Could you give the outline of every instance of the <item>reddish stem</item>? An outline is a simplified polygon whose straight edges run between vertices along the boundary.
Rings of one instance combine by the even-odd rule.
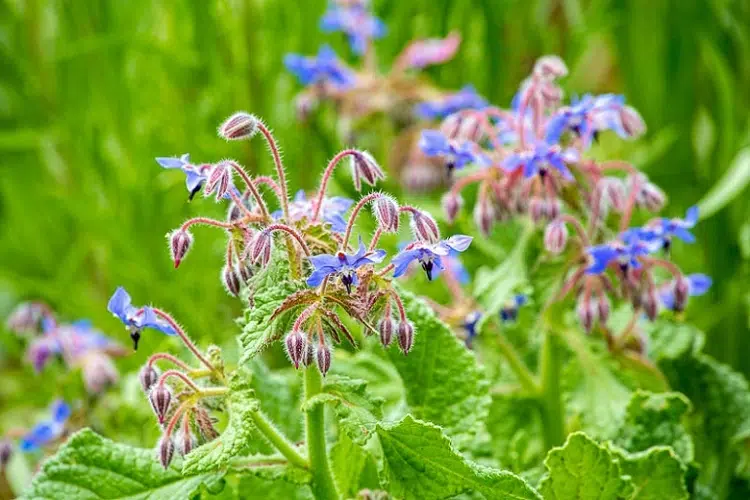
[[[476,182],[483,180],[487,177],[487,173],[483,170],[460,178],[451,186],[450,192],[455,195],[460,194],[461,190],[470,184]]]
[[[620,222],[620,232],[625,231],[629,226],[641,182],[638,172],[632,164],[622,161],[615,160],[605,162],[600,165],[601,170],[619,170],[627,172],[633,177],[633,183],[623,215]]]
[[[319,305],[317,302],[305,308],[293,325],[293,331],[301,331],[303,323],[308,320],[318,307]]]
[[[557,218],[560,220],[571,224],[575,229],[577,233],[581,239],[584,247],[590,246],[590,242],[588,237],[580,221],[576,218],[569,214],[562,214]]]
[[[312,255],[310,250],[303,238],[296,230],[289,226],[284,224],[271,224],[262,230],[270,232],[277,231],[283,231],[287,233],[293,237],[299,244],[303,250],[306,256],[309,257]]]
[[[375,248],[383,232],[381,228],[379,227],[378,227],[375,232],[373,236],[368,249],[369,251],[373,251]]]
[[[166,353],[156,353],[149,357],[147,364],[150,367],[152,367],[156,361],[161,359],[166,360],[174,364],[180,368],[184,370],[192,371],[192,368],[181,360],[170,354]]]
[[[195,392],[200,392],[200,388],[185,374],[180,371],[171,369],[164,372],[159,378],[157,382],[158,386],[163,386],[168,378],[175,377],[180,379]]]
[[[258,190],[256,185],[244,169],[237,163],[233,161],[229,161],[229,163],[232,167],[240,176],[243,180],[247,188],[251,193],[259,206],[262,215],[265,219],[269,219],[269,213],[265,202]],[[247,209],[242,203],[240,204],[246,209]],[[236,197],[236,194],[233,199]]]
[[[270,187],[280,199],[281,195],[281,191],[279,186],[271,177],[267,176],[255,176],[253,183],[257,186],[264,184]]]
[[[183,413],[187,410],[191,403],[187,400],[181,403],[170,420],[165,430],[165,438],[170,439],[173,431],[181,417]]]
[[[348,247],[348,243],[355,220],[362,208],[368,203],[382,196],[382,193],[376,192],[367,195],[360,199],[358,203],[354,207],[350,215],[346,230],[341,247],[341,251],[345,251]]]
[[[217,227],[225,229],[234,229],[247,222],[262,222],[264,219],[259,216],[247,216],[242,219],[231,223],[221,221],[205,217],[197,217],[189,219],[181,225],[181,230],[186,230],[191,226],[199,224]]]
[[[330,161],[323,174],[316,199],[313,215],[310,223],[315,223],[319,215],[323,202],[327,188],[328,183],[336,166],[347,156],[355,156],[360,153],[356,150],[352,149],[345,149],[334,156]]]
[[[289,220],[288,191],[284,168],[276,141],[270,130],[261,122],[258,123],[258,128],[266,140],[269,148],[272,154],[277,173],[281,195],[280,199],[284,216],[287,221]]]
[[[393,290],[391,290],[391,294],[396,304],[399,311],[400,320],[405,323],[407,319],[403,303],[399,295]]]
[[[198,360],[212,372],[216,372],[216,368],[204,357],[190,339],[186,333],[169,314],[157,308],[152,308],[153,312],[167,322],[177,334],[190,351],[195,355]]]

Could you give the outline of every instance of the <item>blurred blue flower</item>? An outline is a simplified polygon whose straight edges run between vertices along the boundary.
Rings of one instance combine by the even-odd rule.
[[[576,150],[572,148],[568,148],[564,149],[559,146],[550,144],[543,142],[539,142],[533,149],[514,153],[506,157],[502,167],[509,171],[513,171],[522,166],[523,168],[524,177],[528,178],[538,174],[544,173],[549,166],[555,169],[567,180],[572,180],[573,177],[566,164],[579,162],[579,156]]]
[[[345,233],[347,223],[344,216],[349,209],[353,204],[353,200],[343,197],[324,197],[320,213],[322,220],[331,224],[331,229],[335,232]],[[291,221],[295,222],[303,220],[311,217],[314,211],[314,201],[308,200],[304,191],[300,189],[296,194],[293,200],[289,205],[289,216]],[[273,219],[279,219],[284,215],[280,209],[272,213]]]
[[[379,250],[368,251],[360,238],[358,251],[354,254],[347,254],[340,252],[334,255],[325,254],[313,256],[309,258],[314,268],[313,272],[307,280],[307,284],[312,287],[320,285],[326,277],[333,275],[337,275],[341,277],[342,282],[350,294],[351,286],[358,284],[358,279],[355,271],[360,267],[367,264],[374,264],[382,262],[386,254],[385,250]]]
[[[700,296],[706,293],[710,288],[712,284],[712,279],[708,276],[704,274],[693,274],[686,276],[688,284],[688,296]],[[661,302],[664,307],[671,310],[675,310],[675,301],[674,292],[675,284],[673,280],[659,288],[659,297]]]
[[[133,306],[130,296],[123,287],[118,287],[110,299],[107,307],[108,311],[117,317],[129,328],[134,331],[139,331],[145,328],[152,328],[160,331],[168,335],[176,335],[175,330],[165,321],[158,317],[151,307],[146,306],[139,308]]]
[[[522,294],[516,294],[499,312],[500,319],[504,322],[508,322],[515,321],[518,315],[518,309],[522,306],[526,304],[528,300],[526,295]]]
[[[620,114],[625,102],[624,95],[606,94],[595,96],[587,94],[579,99],[573,98],[570,106],[562,108],[549,120],[546,126],[545,141],[551,144],[557,143],[565,131],[569,130],[581,137],[587,147],[600,131],[612,130],[625,139],[628,135],[624,128]]]
[[[649,244],[637,238],[632,238],[627,242],[616,241],[611,243],[593,246],[585,249],[590,259],[590,264],[586,271],[587,274],[602,274],[611,262],[617,262],[623,267],[636,269],[641,266],[637,259],[637,257],[649,254],[652,250]]]
[[[33,452],[54,441],[61,437],[65,430],[65,425],[71,414],[71,409],[69,405],[62,400],[56,400],[50,408],[50,418],[39,423],[32,428],[26,435],[21,438],[19,447],[22,452]]]
[[[467,347],[471,348],[472,342],[477,334],[476,328],[478,323],[482,316],[481,312],[475,310],[466,315],[463,322],[462,326],[466,333],[465,343]]]
[[[482,109],[488,106],[488,102],[476,92],[475,88],[471,85],[467,85],[457,92],[435,101],[427,101],[418,104],[415,109],[417,115],[424,119],[440,119],[462,110],[467,109]]]
[[[640,238],[646,241],[657,241],[661,247],[668,248],[673,237],[677,238],[686,243],[695,243],[695,237],[689,230],[695,226],[698,220],[699,214],[699,208],[696,206],[691,206],[687,211],[684,219],[676,218],[671,219],[665,218],[659,218],[654,223],[650,223],[645,227],[641,229]]]
[[[309,85],[324,82],[330,83],[340,89],[345,89],[353,85],[355,81],[355,76],[353,72],[341,63],[333,49],[329,45],[324,45],[319,50],[317,56],[313,57],[307,57],[297,54],[287,54],[284,59],[284,64],[288,71],[295,75],[302,85]]]
[[[206,164],[197,166],[190,163],[190,155],[187,153],[178,158],[174,157],[156,157],[157,163],[164,168],[171,169],[181,169],[186,176],[186,184],[189,194],[189,199],[192,200],[195,195],[200,191],[207,177],[212,165]]]
[[[482,155],[476,154],[470,142],[466,141],[459,145],[454,141],[450,140],[441,132],[434,130],[423,130],[419,144],[421,151],[428,156],[436,156],[443,157],[449,169],[456,168],[461,168],[470,163],[477,163],[485,165],[489,163],[488,159]]]
[[[381,20],[370,13],[364,4],[340,5],[335,3],[330,5],[320,21],[320,26],[323,31],[330,32],[344,32],[349,38],[349,42],[352,49],[358,55],[364,54],[370,39],[377,39],[383,37],[386,33],[386,26]]]
[[[446,273],[450,273],[459,284],[464,285],[468,284],[471,278],[468,271],[458,257],[458,252],[452,250],[442,261],[443,266]]]
[[[445,268],[441,259],[452,254],[465,251],[469,246],[473,238],[465,235],[455,235],[434,244],[428,244],[415,242],[406,246],[405,249],[394,257],[391,262],[395,267],[393,277],[397,278],[405,273],[412,261],[418,261],[426,273],[429,281],[436,277]]]

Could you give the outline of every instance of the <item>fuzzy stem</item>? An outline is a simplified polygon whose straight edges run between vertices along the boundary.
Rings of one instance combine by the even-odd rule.
[[[238,173],[245,183],[247,188],[255,199],[260,209],[262,215],[267,221],[270,217],[265,201],[258,190],[256,185],[244,169],[244,168],[234,161],[230,161],[229,163],[234,170]]]
[[[345,149],[334,156],[330,161],[323,174],[320,185],[311,222],[312,223],[316,222],[321,209],[329,181],[336,166],[347,156],[355,156],[360,153],[356,150],[352,149]]]
[[[189,387],[196,393],[200,393],[201,389],[185,374],[177,370],[167,370],[160,376],[157,382],[158,386],[163,386],[168,378],[175,377],[180,379]]]
[[[395,265],[391,263],[383,269],[377,273],[377,275],[382,277],[395,268]]]
[[[152,308],[153,312],[167,322],[177,334],[190,351],[194,354],[199,361],[210,370],[215,373],[217,372],[216,368],[203,356],[195,345],[190,339],[186,333],[169,314],[157,308]]]
[[[590,246],[590,242],[585,230],[583,226],[579,220],[575,217],[569,214],[562,214],[557,218],[572,225],[576,231],[581,240],[584,247]]]
[[[265,220],[260,216],[255,216],[253,217],[247,216],[242,219],[230,223],[204,217],[198,217],[192,218],[184,222],[181,226],[181,230],[186,230],[193,225],[200,224],[212,226],[227,229],[234,229],[247,222],[261,222]]]
[[[560,345],[556,334],[547,329],[542,347],[540,372],[541,384],[541,396],[543,429],[545,448],[548,450],[563,443],[565,439],[564,412],[560,382],[561,370]]]
[[[474,173],[461,177],[451,186],[450,190],[451,194],[456,195],[460,194],[461,191],[470,184],[476,182],[484,180],[487,176],[487,172],[483,170],[478,172]]]
[[[661,267],[665,269],[676,278],[682,276],[682,272],[678,266],[672,262],[662,259],[650,257],[641,257],[639,260],[644,264],[650,267]]]
[[[400,321],[404,322],[408,321],[403,303],[399,295],[395,290],[391,289],[390,292],[396,304],[399,311]]]
[[[172,355],[167,353],[158,353],[151,355],[147,361],[147,365],[152,368],[156,361],[161,359],[166,360],[172,363],[182,369],[189,371],[193,371],[193,369],[186,363]]]
[[[305,469],[309,468],[309,463],[295,448],[293,444],[275,427],[261,411],[252,411],[250,415],[256,427],[272,444],[290,463]]]
[[[382,196],[382,193],[376,192],[367,195],[360,199],[358,203],[354,207],[350,215],[346,230],[341,247],[341,251],[345,251],[348,247],[348,243],[356,218],[363,207],[368,203]]]
[[[312,476],[312,490],[316,500],[339,500],[340,496],[337,490],[329,463],[327,454],[325,430],[325,409],[323,404],[317,404],[306,412],[305,418],[306,438],[308,453],[308,459],[310,464]],[[309,401],[313,397],[322,392],[322,380],[320,372],[314,367],[308,367],[305,371],[305,401]]]
[[[263,135],[267,142],[272,154],[278,177],[281,194],[280,198],[284,219],[288,221],[289,219],[288,192],[284,168],[276,141],[272,133],[263,123],[259,122],[258,124],[258,128]]]
[[[369,245],[368,250],[371,251],[375,250],[375,248],[383,232],[381,228],[379,227],[378,227],[375,232]]]
[[[535,377],[520,356],[514,347],[502,332],[502,328],[498,326],[496,338],[499,349],[508,362],[511,369],[518,379],[522,387],[531,394],[536,395],[540,393],[540,387]],[[497,319],[493,317],[493,324],[497,325]]]
[[[189,399],[184,401],[180,405],[175,411],[166,428],[164,434],[168,440],[171,436],[175,426],[176,426],[182,415],[194,402]]]
[[[273,224],[268,226],[263,230],[271,232],[276,231],[283,231],[287,233],[293,237],[297,241],[307,257],[309,257],[312,255],[310,250],[300,233],[293,228],[287,225],[283,224]]]
[[[244,215],[245,218],[251,218],[255,216],[245,204],[241,198],[237,196],[238,195],[231,190],[229,192],[231,198],[233,202]]]
[[[267,176],[256,176],[253,181],[256,187],[264,184],[270,187],[274,192],[279,199],[281,196],[281,191],[279,186],[271,177]]]

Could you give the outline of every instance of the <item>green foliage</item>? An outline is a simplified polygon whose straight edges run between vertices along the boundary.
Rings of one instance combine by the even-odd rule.
[[[657,500],[664,499],[683,500],[688,498],[688,491],[686,487],[684,477],[686,469],[679,457],[675,455],[674,451],[667,447],[653,447],[646,451],[631,454],[627,454],[620,451],[614,451],[614,455],[619,457],[622,472],[628,476],[633,486],[633,494],[628,498],[642,500]]]

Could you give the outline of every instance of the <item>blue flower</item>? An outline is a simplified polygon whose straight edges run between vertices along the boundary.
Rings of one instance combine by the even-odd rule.
[[[24,452],[32,452],[38,450],[45,445],[55,441],[63,435],[65,429],[65,425],[71,414],[71,409],[69,405],[62,400],[56,400],[50,408],[51,418],[43,421],[34,426],[26,435],[21,438],[19,448]]]
[[[706,293],[712,285],[712,279],[708,276],[704,274],[693,274],[686,276],[688,283],[688,296],[700,296]],[[659,292],[659,297],[661,302],[664,307],[671,310],[675,310],[675,302],[674,291],[675,285],[674,281],[672,281],[660,287]]]
[[[671,219],[665,218],[660,218],[640,230],[640,238],[646,241],[654,241],[664,248],[669,248],[673,237],[677,238],[686,243],[695,243],[695,237],[689,230],[695,226],[698,220],[699,214],[699,208],[696,206],[691,206],[687,211],[684,219],[675,218]]]
[[[429,281],[436,277],[444,268],[442,260],[443,258],[456,253],[465,251],[470,244],[473,238],[465,235],[455,235],[434,244],[429,244],[418,242],[411,243],[405,247],[405,249],[394,257],[391,262],[395,266],[393,277],[396,278],[404,274],[407,270],[412,261],[417,260],[425,271]]]
[[[353,200],[343,197],[324,197],[320,213],[322,220],[331,224],[331,229],[335,232],[342,233],[346,231],[347,222],[343,217],[353,204]],[[296,194],[293,201],[289,205],[289,216],[291,221],[297,222],[311,217],[314,211],[314,201],[308,200],[303,190],[299,190]],[[272,213],[273,219],[279,219],[284,215],[280,209]]]
[[[368,251],[360,238],[358,251],[352,255],[339,252],[335,255],[324,254],[310,257],[309,259],[315,269],[307,281],[308,286],[314,287],[320,285],[326,277],[333,275],[337,275],[341,277],[342,282],[346,288],[347,292],[351,293],[351,287],[358,284],[358,280],[356,270],[363,265],[381,263],[387,253],[383,250],[379,250]]]
[[[330,6],[321,19],[320,26],[323,31],[330,32],[338,31],[347,34],[352,50],[358,55],[364,54],[369,40],[383,37],[386,32],[385,24],[378,18],[374,16],[361,4],[355,4],[350,6],[334,5]]]
[[[573,176],[565,164],[577,163],[579,160],[579,156],[576,150],[572,148],[564,149],[556,145],[550,145],[544,142],[539,142],[533,149],[514,153],[508,156],[505,160],[503,166],[507,171],[514,171],[519,167],[523,167],[524,177],[528,178],[538,174],[542,175],[546,174],[547,168],[550,166],[557,170],[565,179],[572,180]]]
[[[137,349],[137,339],[135,335],[139,336],[139,332],[145,328],[152,328],[160,331],[168,335],[176,335],[175,330],[165,321],[156,315],[155,311],[150,307],[133,307],[130,295],[122,287],[118,287],[110,299],[107,308],[112,314],[120,319],[131,331],[132,336]]]
[[[589,247],[586,251],[590,259],[589,267],[585,270],[587,274],[603,274],[610,263],[617,262],[624,269],[630,268],[637,269],[642,265],[638,262],[637,257],[649,254],[653,249],[648,243],[635,237],[631,237],[623,241],[616,241],[611,243]]]
[[[467,347],[471,348],[472,341],[476,337],[477,333],[476,328],[478,323],[482,316],[481,312],[475,310],[466,315],[462,324],[462,326],[466,333],[465,343]]]
[[[459,253],[452,250],[451,251],[448,256],[442,259],[445,272],[450,273],[459,284],[464,285],[468,284],[471,278],[469,272],[456,255]]]
[[[474,162],[482,164],[486,164],[490,161],[485,157],[475,153],[471,142],[466,141],[459,145],[454,141],[448,139],[441,132],[433,130],[423,130],[419,144],[420,149],[428,156],[439,156],[444,158],[448,169],[461,168],[470,163]]]
[[[417,115],[422,118],[427,119],[438,119],[446,117],[452,114],[465,109],[475,109],[479,110],[488,106],[488,102],[476,92],[475,88],[471,85],[467,85],[457,92],[449,95],[442,99],[434,101],[428,101],[418,104],[415,109]]]
[[[624,97],[620,95],[608,94],[597,96],[586,94],[580,99],[575,99],[569,107],[561,108],[556,114],[551,117],[546,126],[545,141],[551,144],[557,143],[562,135],[567,130],[571,130],[584,140],[584,145],[588,146],[593,138],[600,132],[606,130],[612,130],[625,139],[628,135],[624,128],[620,114],[624,104]]]
[[[516,321],[518,314],[518,309],[522,306],[526,304],[528,300],[525,294],[516,294],[499,312],[500,317],[503,322],[507,322]]]
[[[186,184],[189,194],[189,200],[192,200],[196,194],[200,191],[212,166],[207,164],[197,166],[190,163],[190,156],[186,153],[179,158],[173,157],[157,157],[156,160],[163,168],[172,169],[180,169],[186,174]]]
[[[317,57],[305,57],[298,54],[287,54],[284,59],[284,64],[288,71],[295,75],[302,85],[308,85],[325,82],[330,83],[339,89],[344,89],[352,86],[355,81],[355,77],[354,73],[340,62],[334,50],[327,45],[320,47]]]

